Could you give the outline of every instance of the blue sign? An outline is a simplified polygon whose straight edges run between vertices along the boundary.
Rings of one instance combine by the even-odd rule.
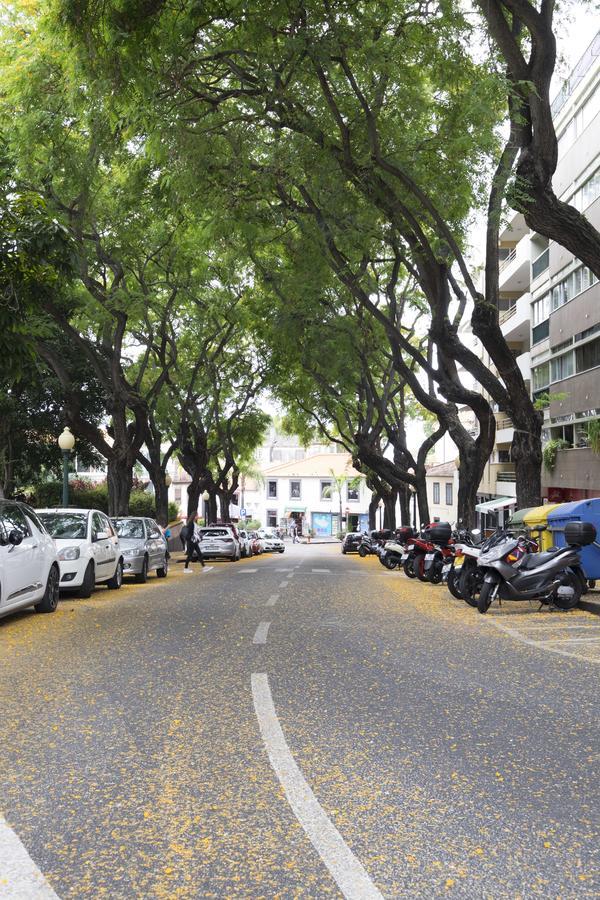
[[[246,515],[246,510],[245,508],[241,508],[240,511],[240,517],[245,517]]]

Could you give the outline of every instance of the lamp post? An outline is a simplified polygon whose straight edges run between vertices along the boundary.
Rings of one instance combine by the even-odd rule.
[[[207,489],[202,493],[202,498],[204,502],[204,524],[208,526],[208,502],[210,498],[210,495]]]
[[[62,503],[63,507],[67,507],[69,502],[68,470],[69,464],[69,456],[75,444],[75,438],[68,427],[65,427],[63,431],[57,439],[58,444],[62,452],[63,462],[63,480]]]
[[[383,517],[383,513],[384,503],[383,499],[380,499],[378,503],[379,513],[379,529],[381,532],[383,525],[382,526]]]

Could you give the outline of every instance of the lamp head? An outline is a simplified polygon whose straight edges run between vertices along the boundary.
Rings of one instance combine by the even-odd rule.
[[[208,491],[206,490],[205,490],[202,495],[202,499],[206,502],[210,499],[210,495]]]
[[[75,438],[68,427],[65,427],[63,431],[60,435],[57,440],[59,446],[62,451],[68,452],[72,450],[75,444]]]

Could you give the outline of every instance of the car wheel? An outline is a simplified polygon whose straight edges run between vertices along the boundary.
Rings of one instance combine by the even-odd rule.
[[[141,572],[135,575],[135,581],[142,584],[147,582],[148,572],[148,558],[149,557],[145,556],[143,561],[142,568]]]
[[[342,545],[342,549],[341,551],[343,555],[346,555],[347,551]]]
[[[112,578],[107,581],[107,587],[110,589],[120,589],[122,585],[123,575],[123,561],[119,559],[115,573]]]
[[[92,561],[90,561],[86,568],[83,581],[79,591],[79,597],[86,599],[90,597],[95,586],[95,576],[94,565]]]
[[[50,568],[45,592],[40,602],[34,605],[35,611],[39,613],[50,613],[55,611],[57,607],[59,599],[59,587],[60,575],[58,566],[54,565]]]
[[[279,551],[280,554],[283,554],[285,550],[285,548],[281,548]]]
[[[157,578],[166,578],[168,574],[168,560],[165,556],[164,565],[156,570]]]

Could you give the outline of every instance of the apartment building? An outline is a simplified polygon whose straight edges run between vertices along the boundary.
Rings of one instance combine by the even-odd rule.
[[[516,213],[501,233],[500,325],[534,397],[544,405],[544,444],[556,451],[553,467],[543,469],[543,499],[549,502],[576,500],[600,494],[600,457],[590,448],[589,424],[600,417],[600,285],[592,272],[560,245],[528,230],[522,216]],[[555,194],[584,213],[596,228],[600,228],[600,31],[595,37],[554,100],[553,113],[559,148],[559,163],[554,178]],[[512,423],[503,413],[498,414],[496,447],[490,465],[496,467],[494,484],[489,477],[483,492],[500,500],[502,495],[514,496],[514,469],[509,457],[513,431]]]

